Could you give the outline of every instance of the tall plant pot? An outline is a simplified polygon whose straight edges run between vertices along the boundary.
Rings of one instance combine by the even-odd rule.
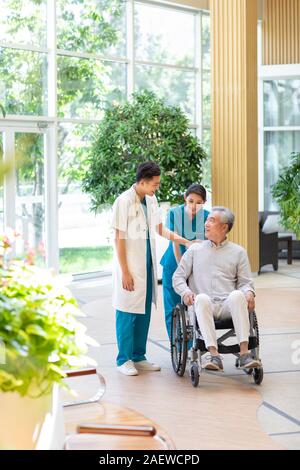
[[[29,449],[43,450],[52,449],[62,449],[64,444],[65,434],[61,400],[59,387],[54,385],[52,392],[39,398],[21,397],[17,392],[0,392],[0,410],[1,415],[0,438],[0,449],[10,449],[14,450]]]

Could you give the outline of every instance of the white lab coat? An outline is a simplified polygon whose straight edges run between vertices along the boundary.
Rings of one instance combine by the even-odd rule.
[[[147,228],[149,228],[150,246],[151,244],[153,285],[152,300],[157,306],[157,269],[155,240],[156,226],[162,222],[160,210],[155,196],[146,196],[147,214],[147,221],[139,198],[133,186],[131,188],[120,195],[116,200],[113,206],[113,218],[112,227],[126,233],[126,251],[128,267],[134,281],[134,291],[128,291],[122,288],[122,273],[115,249],[113,276],[113,307],[118,310],[136,314],[145,314],[146,290],[147,279],[146,264],[146,248]]]

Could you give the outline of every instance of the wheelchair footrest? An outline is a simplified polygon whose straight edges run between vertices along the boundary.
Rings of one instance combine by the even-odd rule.
[[[238,344],[230,345],[225,345],[221,342],[218,342],[218,352],[221,354],[236,354],[240,352],[240,347]],[[197,338],[196,343],[196,349],[201,350],[199,351],[203,352],[207,351],[204,340],[199,338]],[[258,346],[258,342],[257,337],[251,336],[249,338],[249,350],[251,350],[257,347]]]

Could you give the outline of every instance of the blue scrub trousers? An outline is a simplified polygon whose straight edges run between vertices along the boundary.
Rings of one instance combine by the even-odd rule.
[[[165,322],[168,335],[171,340],[171,330],[172,316],[172,312],[175,306],[179,303],[181,303],[181,298],[174,290],[172,286],[172,280],[173,272],[163,268],[162,282],[163,286],[163,297],[165,317]]]
[[[150,243],[149,237],[147,240],[147,264],[146,262],[147,270],[147,285],[145,305],[145,314],[137,314],[116,310],[116,332],[118,348],[119,352],[117,358],[117,366],[120,366],[129,360],[136,362],[146,360],[146,346],[150,322],[152,301],[152,288],[153,284],[152,277],[152,263]]]

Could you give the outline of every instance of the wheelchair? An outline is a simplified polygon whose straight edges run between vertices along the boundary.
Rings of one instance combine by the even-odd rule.
[[[180,303],[173,309],[172,315],[171,334],[171,357],[173,369],[178,376],[183,376],[188,362],[191,381],[193,386],[197,387],[199,383],[201,368],[201,358],[207,351],[206,347],[199,328],[195,312],[193,312],[193,323],[191,322],[187,306]],[[263,369],[259,355],[259,332],[258,323],[255,311],[249,313],[250,326],[249,343],[249,350],[253,358],[257,359],[261,363],[260,367],[255,368],[243,369],[246,374],[252,376],[256,385],[260,385],[263,380]],[[228,331],[217,339],[218,350],[220,354],[232,354],[236,356],[235,367],[239,368],[239,358],[240,348],[239,344],[224,345],[224,343],[228,338],[236,336],[233,323],[231,318],[225,318],[227,319],[215,320],[215,326],[216,330],[226,330]],[[190,343],[193,346],[188,350]]]

